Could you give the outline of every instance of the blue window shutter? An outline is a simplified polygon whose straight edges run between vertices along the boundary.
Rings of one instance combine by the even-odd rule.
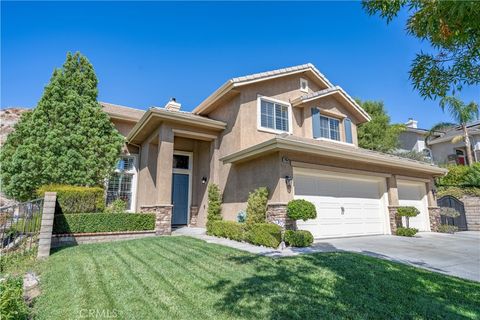
[[[312,120],[313,138],[317,138],[321,137],[321,133],[320,128],[321,128],[320,121],[320,113],[318,109],[316,108],[311,108]]]
[[[351,120],[348,118],[347,117],[344,121],[345,131],[346,142],[349,143],[353,143],[352,131],[352,127]]]

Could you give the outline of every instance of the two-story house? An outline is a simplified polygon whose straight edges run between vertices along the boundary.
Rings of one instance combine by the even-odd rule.
[[[190,112],[180,111],[180,104],[173,100],[168,102],[164,108],[150,108],[147,112],[104,103],[104,109],[126,139],[125,155],[120,163],[117,174],[109,183],[109,193],[113,195],[123,193],[130,202],[131,210],[157,212],[158,223],[164,225],[164,233],[169,233],[171,226],[190,225],[205,226],[207,205],[207,184],[212,183],[219,185],[223,195],[222,211],[224,219],[235,220],[239,211],[246,209],[248,193],[263,185],[270,190],[267,217],[272,221],[285,220],[286,204],[293,199],[307,199],[316,205],[318,216],[315,220],[297,223],[300,229],[310,230],[315,237],[332,237],[377,234],[390,234],[395,227],[394,218],[397,206],[414,205],[422,212],[409,225],[428,232],[439,218],[435,200],[433,177],[445,174],[446,170],[432,165],[359,148],[357,141],[357,126],[370,120],[369,116],[341,87],[335,86],[311,64],[297,66],[235,78],[226,82]]]

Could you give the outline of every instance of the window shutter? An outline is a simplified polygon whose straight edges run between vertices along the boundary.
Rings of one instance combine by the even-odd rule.
[[[320,127],[321,129],[320,122],[320,113],[318,109],[319,108],[311,108],[312,120],[313,138],[317,138],[321,137],[321,136]]]
[[[352,127],[351,120],[348,118],[347,117],[344,121],[345,131],[346,142],[349,143],[353,143],[352,131]]]

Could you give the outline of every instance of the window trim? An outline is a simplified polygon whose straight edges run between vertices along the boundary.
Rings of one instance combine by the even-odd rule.
[[[270,133],[280,134],[285,133],[292,134],[293,130],[292,125],[293,124],[292,117],[292,107],[290,103],[276,99],[260,95],[257,95],[257,130]],[[288,117],[287,115],[288,127],[289,131],[284,131],[261,126],[261,101],[263,100],[271,103],[283,105],[287,107]],[[275,115],[274,118],[275,120]],[[274,125],[275,127],[275,122]]]
[[[308,80],[304,78],[300,78],[300,91],[303,92],[308,93],[309,91],[309,84]],[[303,89],[302,83],[306,83],[306,89]]]
[[[342,123],[342,120],[334,117],[327,116],[322,114],[321,109],[320,111],[320,120],[321,118],[322,117],[327,118],[329,121],[329,127],[328,134],[329,132],[329,137],[318,137],[317,140],[323,139],[324,140],[339,142],[341,142],[351,145],[349,143],[342,141],[341,128],[340,124]],[[338,140],[334,139],[331,138],[331,131],[330,124],[330,120],[334,120],[338,121],[338,130],[339,138]],[[322,128],[319,129],[322,130]]]
[[[122,154],[119,156],[119,160],[123,157],[128,157],[133,158],[133,168],[130,170],[123,171],[119,169],[116,167],[114,171],[116,173],[120,173],[124,172],[128,174],[132,174],[131,190],[132,196],[131,201],[130,208],[127,209],[127,212],[135,212],[136,210],[137,191],[138,179],[138,154]],[[106,179],[106,189],[104,190],[108,191],[108,187],[109,179]]]

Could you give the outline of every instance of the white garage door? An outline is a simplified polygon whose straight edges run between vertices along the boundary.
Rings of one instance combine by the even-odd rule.
[[[426,194],[426,186],[424,182],[407,181],[403,180],[399,180],[397,183],[399,198],[399,202],[400,206],[413,206],[417,208],[421,213],[417,216],[409,219],[409,227],[416,228],[421,231],[430,231],[430,227],[428,215],[428,210]],[[405,224],[405,218],[403,222]]]
[[[305,222],[301,220],[297,221],[297,228],[310,231],[315,238],[338,237],[377,234],[384,234],[386,229],[385,182],[385,178],[326,172],[315,170],[295,169],[294,180],[295,198],[307,200],[315,204],[317,212],[317,218]]]

